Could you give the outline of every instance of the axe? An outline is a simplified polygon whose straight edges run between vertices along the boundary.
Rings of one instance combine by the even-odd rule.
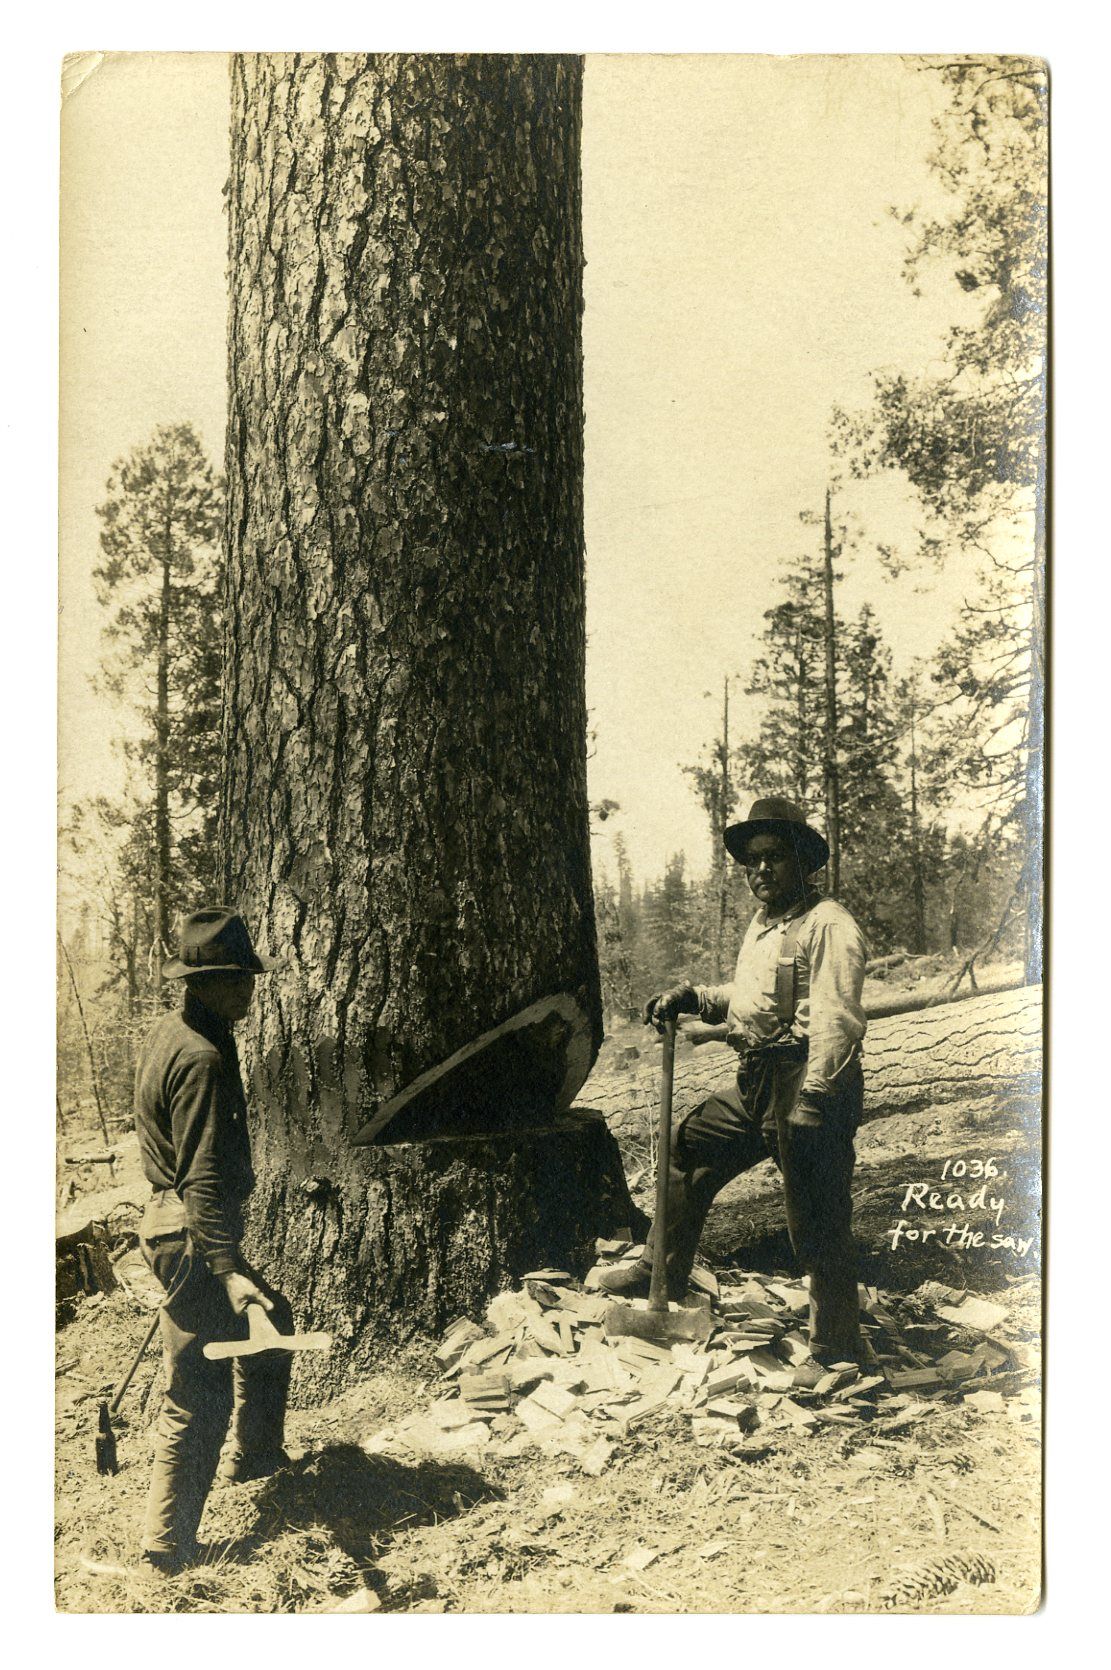
[[[247,1339],[209,1342],[203,1346],[203,1356],[209,1360],[217,1360],[246,1357],[277,1349],[292,1351],[310,1350],[325,1351],[331,1348],[332,1338],[330,1334],[321,1332],[287,1335],[279,1334],[262,1305],[253,1302],[247,1306],[249,1334]]]
[[[111,1417],[117,1413],[123,1397],[139,1365],[159,1326],[160,1311],[156,1311],[147,1331],[125,1374],[115,1389],[111,1402],[101,1400],[98,1411],[98,1430],[95,1442],[95,1457],[97,1470],[99,1474],[115,1475],[119,1470],[117,1447]]]

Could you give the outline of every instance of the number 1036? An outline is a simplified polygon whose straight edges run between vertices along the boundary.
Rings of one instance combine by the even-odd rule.
[[[974,1179],[987,1179],[996,1177],[998,1173],[996,1158],[990,1157],[986,1159],[966,1159],[945,1160],[941,1174],[941,1180],[967,1178]]]

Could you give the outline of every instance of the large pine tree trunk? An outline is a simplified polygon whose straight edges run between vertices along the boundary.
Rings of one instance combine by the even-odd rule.
[[[287,969],[260,985],[248,1050],[258,1184],[253,1211],[257,1254],[314,1326],[334,1327],[344,1346],[447,1319],[536,1261],[583,1261],[592,1236],[629,1219],[617,1151],[602,1121],[567,1113],[599,1047],[601,1017],[588,846],[582,516],[580,60],[570,58],[266,55],[234,60],[230,216],[228,603],[224,860],[227,889]]]

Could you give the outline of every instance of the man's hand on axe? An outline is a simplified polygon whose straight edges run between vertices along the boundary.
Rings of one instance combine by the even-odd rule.
[[[220,1276],[233,1311],[237,1315],[245,1315],[248,1307],[251,1303],[260,1305],[268,1312],[272,1311],[273,1303],[259,1287],[248,1277],[239,1272],[231,1271]]]
[[[668,1021],[674,1019],[681,1013],[699,1014],[698,996],[692,984],[688,981],[664,992],[656,994],[647,1001],[643,1013],[644,1025],[652,1025],[660,1034],[664,1031]]]

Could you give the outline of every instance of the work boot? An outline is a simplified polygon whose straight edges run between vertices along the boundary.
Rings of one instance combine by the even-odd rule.
[[[823,1369],[827,1370],[837,1367],[860,1367],[863,1360],[861,1348],[859,1344],[836,1348],[819,1345],[810,1347],[810,1358]]]
[[[598,1288],[616,1299],[626,1299],[647,1298],[650,1290],[651,1270],[637,1261],[632,1264],[619,1264],[610,1266],[598,1272],[597,1279]],[[681,1302],[686,1292],[687,1282],[680,1283],[668,1277],[668,1299],[673,1302]]]
[[[292,1460],[284,1449],[279,1448],[262,1452],[244,1453],[238,1450],[227,1451],[221,1458],[218,1467],[216,1477],[218,1483],[228,1485],[262,1480],[290,1465]]]
[[[140,1567],[145,1574],[163,1577],[171,1577],[179,1575],[192,1561],[189,1555],[180,1551],[143,1550],[141,1554]]]

